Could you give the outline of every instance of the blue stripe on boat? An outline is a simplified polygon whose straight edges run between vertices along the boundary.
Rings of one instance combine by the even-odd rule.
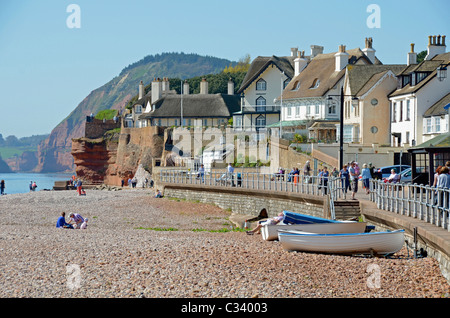
[[[292,212],[288,211],[283,211],[285,218],[284,216],[284,221],[285,223],[304,224],[325,223],[339,223],[339,221],[322,218]]]

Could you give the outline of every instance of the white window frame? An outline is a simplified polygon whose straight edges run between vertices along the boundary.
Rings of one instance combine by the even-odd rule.
[[[256,90],[259,91],[266,91],[267,89],[267,82],[263,79],[262,78],[260,79],[256,82]]]

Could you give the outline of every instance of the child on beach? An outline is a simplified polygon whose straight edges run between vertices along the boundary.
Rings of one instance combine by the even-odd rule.
[[[62,212],[60,217],[58,219],[56,225],[57,228],[68,228],[73,229],[73,226],[70,224],[66,223],[65,216],[65,212]]]

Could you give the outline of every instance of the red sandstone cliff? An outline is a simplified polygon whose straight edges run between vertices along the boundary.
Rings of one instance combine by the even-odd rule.
[[[141,164],[147,171],[151,171],[154,159],[160,159],[162,155],[164,146],[164,130],[160,127],[147,127],[143,128],[122,128],[121,132],[115,134],[111,137],[94,139],[84,138],[72,139],[72,149],[71,154],[74,159],[76,175],[87,183],[96,184],[104,183],[110,185],[120,185],[122,179],[127,180],[135,175],[137,169]]]

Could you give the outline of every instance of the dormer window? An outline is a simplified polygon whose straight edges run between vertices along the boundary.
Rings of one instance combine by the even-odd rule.
[[[256,86],[256,90],[259,91],[265,91],[267,88],[267,84],[265,80],[261,79],[257,81]]]
[[[138,114],[142,113],[142,106],[140,105],[136,105],[135,109],[135,113]]]
[[[310,88],[310,89],[314,89],[318,88],[320,84],[320,81],[317,77],[313,82],[313,83]]]
[[[411,79],[411,76],[409,75],[405,75],[407,76],[402,76],[402,87],[403,87],[409,84]]]
[[[416,84],[417,84],[425,78],[426,78],[429,73],[425,72],[417,72],[416,75]]]
[[[292,87],[292,91],[297,91],[300,87],[300,82],[298,81],[297,80],[294,84],[293,89]]]

